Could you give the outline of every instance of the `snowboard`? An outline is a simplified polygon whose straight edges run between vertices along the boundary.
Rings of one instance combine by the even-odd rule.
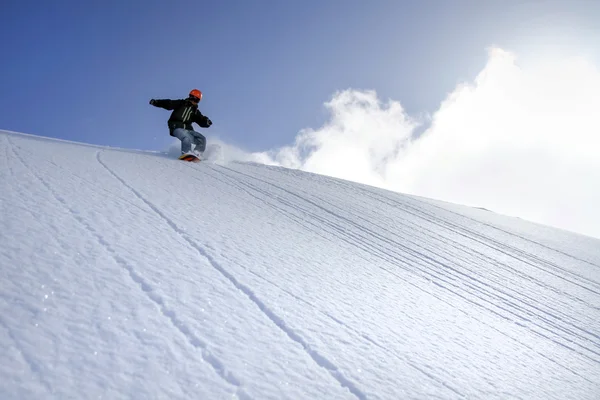
[[[196,163],[201,161],[201,159],[191,154],[184,154],[179,157],[179,160],[191,162],[196,162]]]

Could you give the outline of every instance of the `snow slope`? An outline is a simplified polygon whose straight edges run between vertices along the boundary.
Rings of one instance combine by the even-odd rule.
[[[600,399],[600,241],[480,210],[400,194],[312,174],[248,163],[184,163],[160,154],[111,149],[11,133],[0,133],[0,384],[0,399],[102,398],[115,399],[464,399]]]

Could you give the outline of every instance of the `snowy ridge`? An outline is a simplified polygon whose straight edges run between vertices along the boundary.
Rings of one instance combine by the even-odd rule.
[[[600,391],[600,241],[480,210],[390,192],[327,177],[251,163],[182,163],[164,154],[110,149],[11,133],[0,133],[0,264],[3,274],[0,288],[1,398],[148,398],[332,399],[462,398],[595,399]]]

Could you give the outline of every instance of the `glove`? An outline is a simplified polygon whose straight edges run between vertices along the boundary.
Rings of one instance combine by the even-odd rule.
[[[156,101],[155,99],[151,99],[149,102],[150,105],[155,105]]]
[[[207,128],[211,126],[212,125],[212,121],[208,118],[209,117],[203,116],[204,117],[198,120],[197,124],[203,128]]]

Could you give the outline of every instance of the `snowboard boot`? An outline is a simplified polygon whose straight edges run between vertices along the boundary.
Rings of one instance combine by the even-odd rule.
[[[190,152],[196,156],[196,157],[201,158],[202,158],[203,154],[204,153],[199,151],[195,149]]]

